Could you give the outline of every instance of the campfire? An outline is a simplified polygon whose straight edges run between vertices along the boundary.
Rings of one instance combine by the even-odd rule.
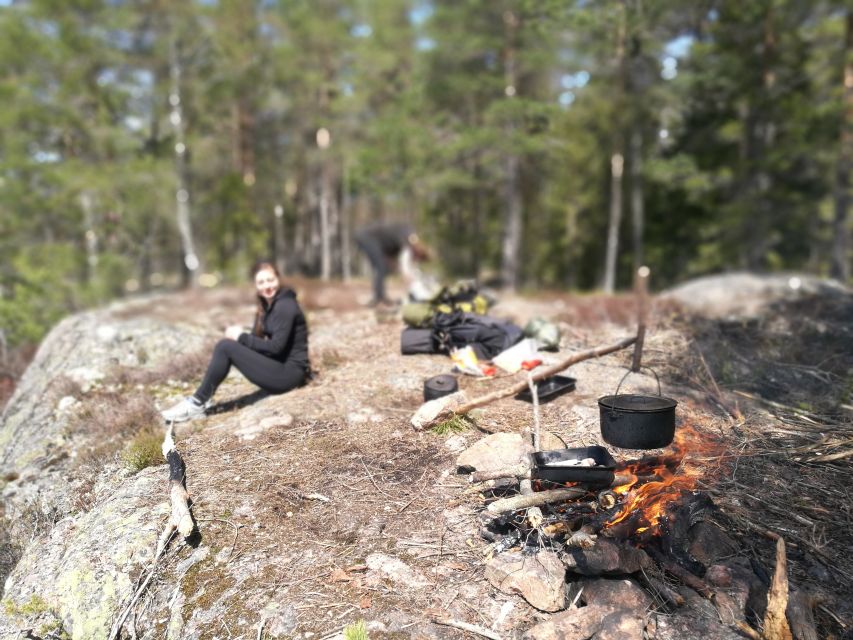
[[[737,565],[731,559],[738,555],[739,547],[726,533],[726,520],[707,492],[724,468],[720,463],[724,453],[716,439],[686,423],[680,426],[672,446],[661,454],[618,463],[604,454],[614,465],[603,478],[598,472],[593,482],[554,482],[552,475],[518,467],[501,471],[471,473],[471,479],[487,499],[480,535],[487,540],[487,575],[497,588],[505,587],[509,579],[515,586],[508,590],[525,595],[523,581],[519,576],[525,558],[536,557],[539,565],[562,564],[562,575],[570,585],[576,580],[632,576],[654,599],[655,608],[674,613],[698,596],[715,606],[721,623],[753,638],[770,638],[755,631],[773,605],[766,600],[771,579],[761,568]],[[566,604],[529,600],[535,607],[548,611],[561,611]],[[595,459],[589,458],[576,464],[596,470]],[[642,618],[644,606],[634,613]],[[530,592],[543,592],[541,585]]]
[[[629,462],[619,469],[617,478],[628,480],[612,488],[613,493],[621,498],[617,504],[620,508],[614,517],[604,524],[603,531],[611,533],[615,537],[640,537],[647,540],[650,536],[660,536],[662,528],[669,529],[672,516],[668,507],[683,503],[688,495],[693,495],[701,481],[711,482],[718,469],[708,468],[708,461],[719,459],[721,452],[719,445],[687,424],[683,425],[676,435],[671,454]]]

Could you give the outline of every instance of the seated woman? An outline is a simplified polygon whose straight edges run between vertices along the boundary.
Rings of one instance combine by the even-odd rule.
[[[258,309],[252,333],[246,333],[239,325],[226,328],[225,337],[217,343],[204,379],[194,394],[161,413],[165,421],[180,422],[203,416],[209,402],[233,365],[250,381],[262,389],[274,394],[283,393],[303,384],[310,370],[309,364],[306,320],[292,289],[282,286],[279,272],[271,262],[259,262],[252,270],[257,293]]]

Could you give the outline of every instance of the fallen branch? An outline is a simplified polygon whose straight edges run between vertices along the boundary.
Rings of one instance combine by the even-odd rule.
[[[164,455],[169,465],[170,499],[172,508],[170,518],[158,542],[156,557],[161,554],[175,530],[182,534],[185,538],[189,536],[195,527],[189,507],[189,495],[185,487],[185,466],[183,460],[177,450],[170,429],[166,435],[162,447]]]
[[[497,470],[487,471],[474,471],[469,477],[470,483],[477,483],[506,478],[520,478],[518,479],[530,478],[530,464],[519,464],[512,467]]]
[[[476,398],[452,408],[444,408],[431,420],[418,428],[430,428],[456,415],[466,414],[472,410],[500,399],[514,395],[528,387],[529,381],[525,379],[506,388]],[[537,372],[529,378],[533,382],[537,382],[554,375],[577,363],[590,359],[600,357],[629,347],[637,340],[636,335],[622,340],[617,343],[588,350],[575,354],[556,364]]]
[[[492,640],[501,640],[501,637],[497,634],[485,628],[476,625],[445,618],[434,618],[433,622],[440,625],[447,626],[474,633]]]
[[[535,507],[580,497],[588,493],[588,489],[576,488],[565,488],[536,492],[530,495],[521,495],[500,499],[493,502],[487,506],[487,510],[491,513],[499,514],[524,508]]]
[[[768,596],[767,610],[764,619],[763,637],[767,640],[792,640],[793,636],[787,619],[786,612],[788,605],[788,592],[787,563],[784,539],[779,538],[776,543],[776,565]]]
[[[791,592],[788,602],[786,613],[791,629],[793,636],[798,640],[818,640],[818,636],[813,611],[818,599],[802,590]]]
[[[120,636],[125,620],[149,585],[156,572],[158,563],[175,533],[179,532],[186,538],[193,532],[195,525],[189,507],[189,496],[185,487],[185,465],[180,455],[177,451],[173,436],[172,423],[167,429],[162,446],[162,452],[169,465],[170,496],[171,508],[170,518],[159,536],[153,560],[146,577],[139,584],[111,628],[108,636],[108,640],[117,640]]]

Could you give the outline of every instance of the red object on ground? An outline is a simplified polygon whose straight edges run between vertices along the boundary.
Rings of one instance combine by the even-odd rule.
[[[485,376],[492,376],[496,374],[497,370],[494,365],[486,364],[479,364],[480,369]]]
[[[533,359],[531,360],[526,360],[521,363],[521,369],[529,371],[542,364],[542,359]]]

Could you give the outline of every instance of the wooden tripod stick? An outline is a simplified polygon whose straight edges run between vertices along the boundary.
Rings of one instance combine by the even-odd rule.
[[[635,279],[635,292],[637,303],[638,320],[637,337],[635,344],[631,369],[632,372],[637,372],[641,369],[641,364],[648,311],[648,299],[647,286],[650,270],[647,266],[642,266],[638,268]]]

